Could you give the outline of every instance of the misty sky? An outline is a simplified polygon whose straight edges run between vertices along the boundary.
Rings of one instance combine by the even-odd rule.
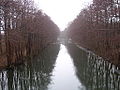
[[[91,3],[92,0],[35,0],[35,1],[37,5],[37,7],[38,7],[44,11],[47,15],[51,17],[51,18],[58,26],[61,30],[61,31],[65,29],[69,23],[70,22],[75,19],[76,15],[78,15],[81,9],[85,7],[86,6]]]

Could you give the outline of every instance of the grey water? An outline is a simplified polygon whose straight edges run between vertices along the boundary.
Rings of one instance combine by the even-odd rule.
[[[119,74],[120,69],[114,65],[104,60],[100,57],[88,51],[81,49],[76,46],[72,44],[67,45],[57,44],[53,44],[49,46],[38,55],[36,56],[27,58],[27,60],[25,61],[24,65],[17,66],[12,69],[8,70],[2,70],[0,73],[0,90],[120,90],[120,72]]]

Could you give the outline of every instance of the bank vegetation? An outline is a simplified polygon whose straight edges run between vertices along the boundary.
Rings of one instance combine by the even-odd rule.
[[[120,0],[93,0],[93,3],[91,4],[87,7],[82,10],[74,21],[70,24],[66,30],[67,30],[68,36],[69,39],[83,47],[88,49],[101,56],[105,58],[111,62],[119,66],[120,66]]]
[[[34,2],[33,0],[0,0],[0,66],[2,67],[6,66],[11,67],[11,65],[19,63],[22,63],[25,57],[30,57],[38,54],[41,53],[42,50],[50,44],[56,41],[59,34],[59,29],[55,23],[51,20],[49,16],[48,16],[40,10],[39,10],[35,7]]]

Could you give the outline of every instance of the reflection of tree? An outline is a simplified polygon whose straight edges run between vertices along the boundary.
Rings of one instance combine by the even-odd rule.
[[[60,47],[59,45],[52,45],[50,46],[43,51],[39,56],[32,57],[31,59],[26,62],[24,66],[15,67],[15,69],[12,69],[8,71],[2,71],[0,74],[0,88],[3,90],[47,90],[48,83],[49,85],[51,80],[50,78],[52,74],[52,70],[53,70],[57,55],[59,51]]]
[[[115,73],[115,70],[119,69],[118,68],[111,64],[107,62],[106,62],[101,58],[91,53],[88,53],[80,49],[79,49],[73,45],[68,45],[68,51],[73,59],[74,64],[76,68],[76,73],[79,79],[82,83],[83,84],[86,86],[86,90],[119,90],[120,88],[120,79],[119,75]]]

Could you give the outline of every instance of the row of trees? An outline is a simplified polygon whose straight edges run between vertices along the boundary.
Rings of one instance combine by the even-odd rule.
[[[116,29],[120,28],[120,1],[118,0],[93,0],[93,4],[92,4],[86,8],[82,10],[75,20],[73,21],[74,25],[72,24],[70,27],[85,29]]]
[[[120,51],[119,53],[120,45],[120,41],[119,39],[120,35],[120,30],[119,32],[120,26],[120,0],[93,0],[93,3],[86,8],[82,10],[75,20],[69,25],[67,29],[68,35],[69,39],[70,38],[77,43],[84,47],[89,49],[93,51],[99,55],[111,60],[113,63],[120,64],[120,60],[119,62],[120,56]]]
[[[59,29],[56,24],[55,24],[51,21],[50,17],[43,13],[42,12],[42,11],[35,8],[33,0],[0,0],[0,39],[0,45],[1,61],[0,62],[3,63],[7,64],[9,66],[13,63],[23,62],[22,61],[24,56],[30,56],[38,54],[44,48],[49,44],[56,41],[59,34]]]

